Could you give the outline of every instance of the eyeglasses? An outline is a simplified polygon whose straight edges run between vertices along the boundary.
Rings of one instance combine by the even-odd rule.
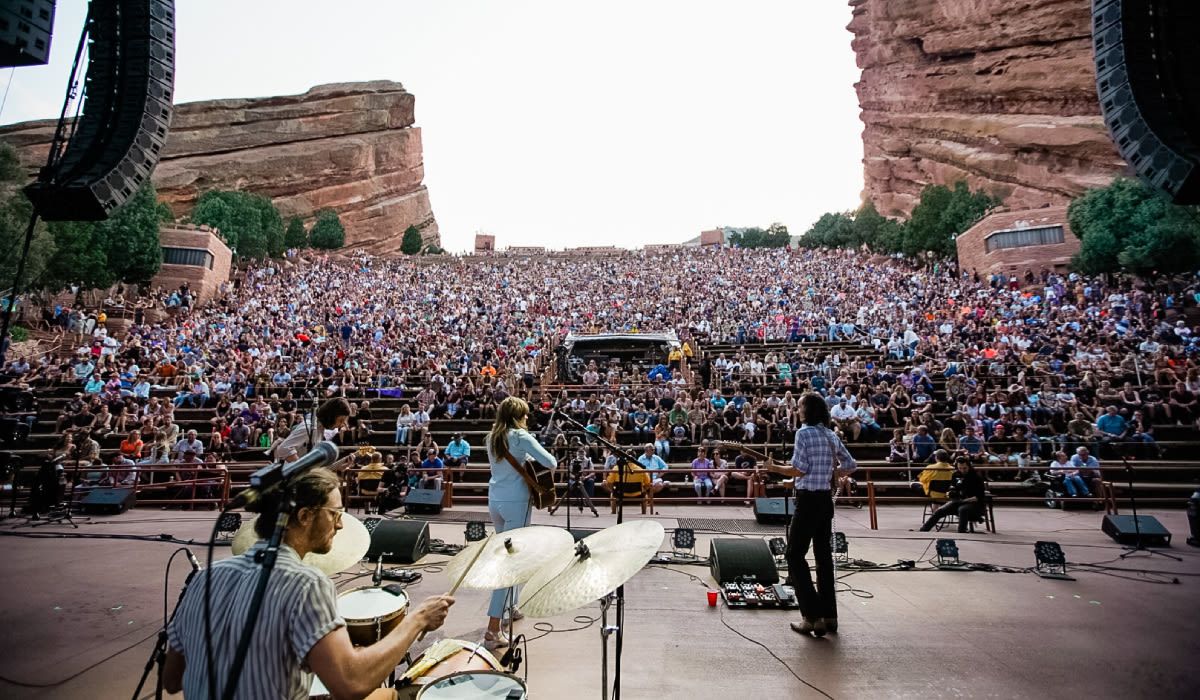
[[[346,512],[344,508],[336,508],[324,506],[317,506],[316,509],[331,511],[334,515],[334,523],[340,523],[344,514]]]

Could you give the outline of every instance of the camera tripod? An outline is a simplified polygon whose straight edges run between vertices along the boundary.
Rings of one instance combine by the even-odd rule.
[[[582,470],[577,472],[573,469],[568,476],[568,484],[565,496],[565,503],[567,511],[567,526],[570,530],[570,512],[572,505],[576,506],[581,514],[586,506],[597,518],[599,514],[586,490],[583,485]],[[559,503],[547,511],[550,515],[554,515],[562,503]]]

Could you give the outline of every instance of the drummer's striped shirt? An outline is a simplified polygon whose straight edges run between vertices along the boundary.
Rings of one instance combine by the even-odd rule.
[[[328,633],[345,624],[337,612],[335,586],[322,572],[301,562],[295,550],[282,544],[269,582],[238,685],[236,699],[287,698],[298,700],[308,698],[313,675],[303,663],[309,650]],[[193,579],[168,630],[170,647],[183,654],[185,661],[183,689],[186,700],[208,700],[208,690],[204,637],[204,576],[212,574],[211,595],[213,658],[218,688],[217,697],[221,696],[250,605],[260,568],[253,556],[266,545],[261,541],[245,554],[219,562]]]

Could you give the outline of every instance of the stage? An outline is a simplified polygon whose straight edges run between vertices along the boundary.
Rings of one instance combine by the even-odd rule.
[[[840,634],[819,640],[796,635],[786,623],[800,619],[797,612],[735,610],[707,607],[705,587],[714,585],[706,566],[648,566],[628,584],[622,695],[629,700],[788,699],[830,696],[837,698],[934,697],[1041,697],[1168,698],[1196,696],[1193,662],[1200,657],[1200,642],[1195,635],[1200,571],[1200,551],[1186,545],[1187,521],[1183,510],[1151,511],[1174,535],[1174,547],[1162,550],[1183,557],[1183,563],[1142,553],[1120,562],[1121,548],[1100,531],[1101,514],[1090,510],[1054,511],[1041,508],[997,510],[998,534],[919,533],[919,509],[899,506],[879,510],[880,530],[869,530],[866,511],[839,507],[836,522],[849,539],[849,557],[885,565],[901,559],[919,561],[915,570],[858,571],[844,578],[839,595]],[[59,527],[13,528],[13,520],[0,524],[0,531],[40,536],[0,538],[4,566],[0,576],[4,637],[0,651],[0,693],[6,698],[125,698],[132,694],[163,618],[163,573],[174,543],[100,538],[42,538],[51,534],[170,536],[203,541],[212,526],[214,513],[137,510],[118,516],[98,517],[74,530]],[[533,699],[600,698],[600,634],[598,622],[582,630],[556,632],[529,642],[527,664],[530,695]],[[733,534],[697,533],[697,554],[706,558],[712,537],[770,537],[745,522],[753,517],[748,508],[674,507],[658,518],[669,531],[681,517],[734,521]],[[462,590],[443,630],[444,636],[467,640],[479,639],[485,622],[486,592]],[[1098,563],[1127,572],[1070,566],[1074,581],[1045,580],[1023,570],[1033,567],[1035,540],[1057,540],[1071,564]],[[936,537],[955,538],[963,561],[989,564],[1015,571],[930,571]],[[408,590],[415,599],[450,588],[437,563],[447,557],[433,553],[413,567],[425,576]],[[549,620],[558,631],[581,627],[600,612],[598,604]],[[463,543],[463,522],[433,522],[431,536],[455,544]],[[189,566],[179,556],[171,570],[167,601],[173,607]],[[613,515],[571,514],[574,528],[597,528],[614,523]],[[536,513],[535,524],[565,524],[562,510],[554,517]],[[344,574],[337,579],[340,589],[370,583]],[[519,622],[517,632],[536,638],[535,619]],[[465,521],[471,509],[454,508],[446,516]],[[230,556],[226,547],[217,549],[217,558]],[[191,546],[203,562],[203,547]]]

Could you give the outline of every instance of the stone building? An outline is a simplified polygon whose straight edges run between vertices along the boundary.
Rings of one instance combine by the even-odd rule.
[[[1028,268],[1037,273],[1044,267],[1060,271],[1066,269],[1072,256],[1080,250],[1080,241],[1072,232],[1067,221],[1067,206],[1052,206],[1014,211],[1001,211],[990,214],[955,239],[960,269],[969,272],[975,271],[982,275],[996,272],[1021,274]]]
[[[489,234],[475,233],[474,254],[489,254],[495,251],[495,235]]]
[[[207,226],[197,226],[185,224],[172,224],[162,228],[159,233],[163,256],[163,262],[160,270],[150,284],[166,289],[178,288],[185,280],[200,301],[209,301],[218,293],[220,285],[229,279],[232,265],[232,252],[215,230]]]

